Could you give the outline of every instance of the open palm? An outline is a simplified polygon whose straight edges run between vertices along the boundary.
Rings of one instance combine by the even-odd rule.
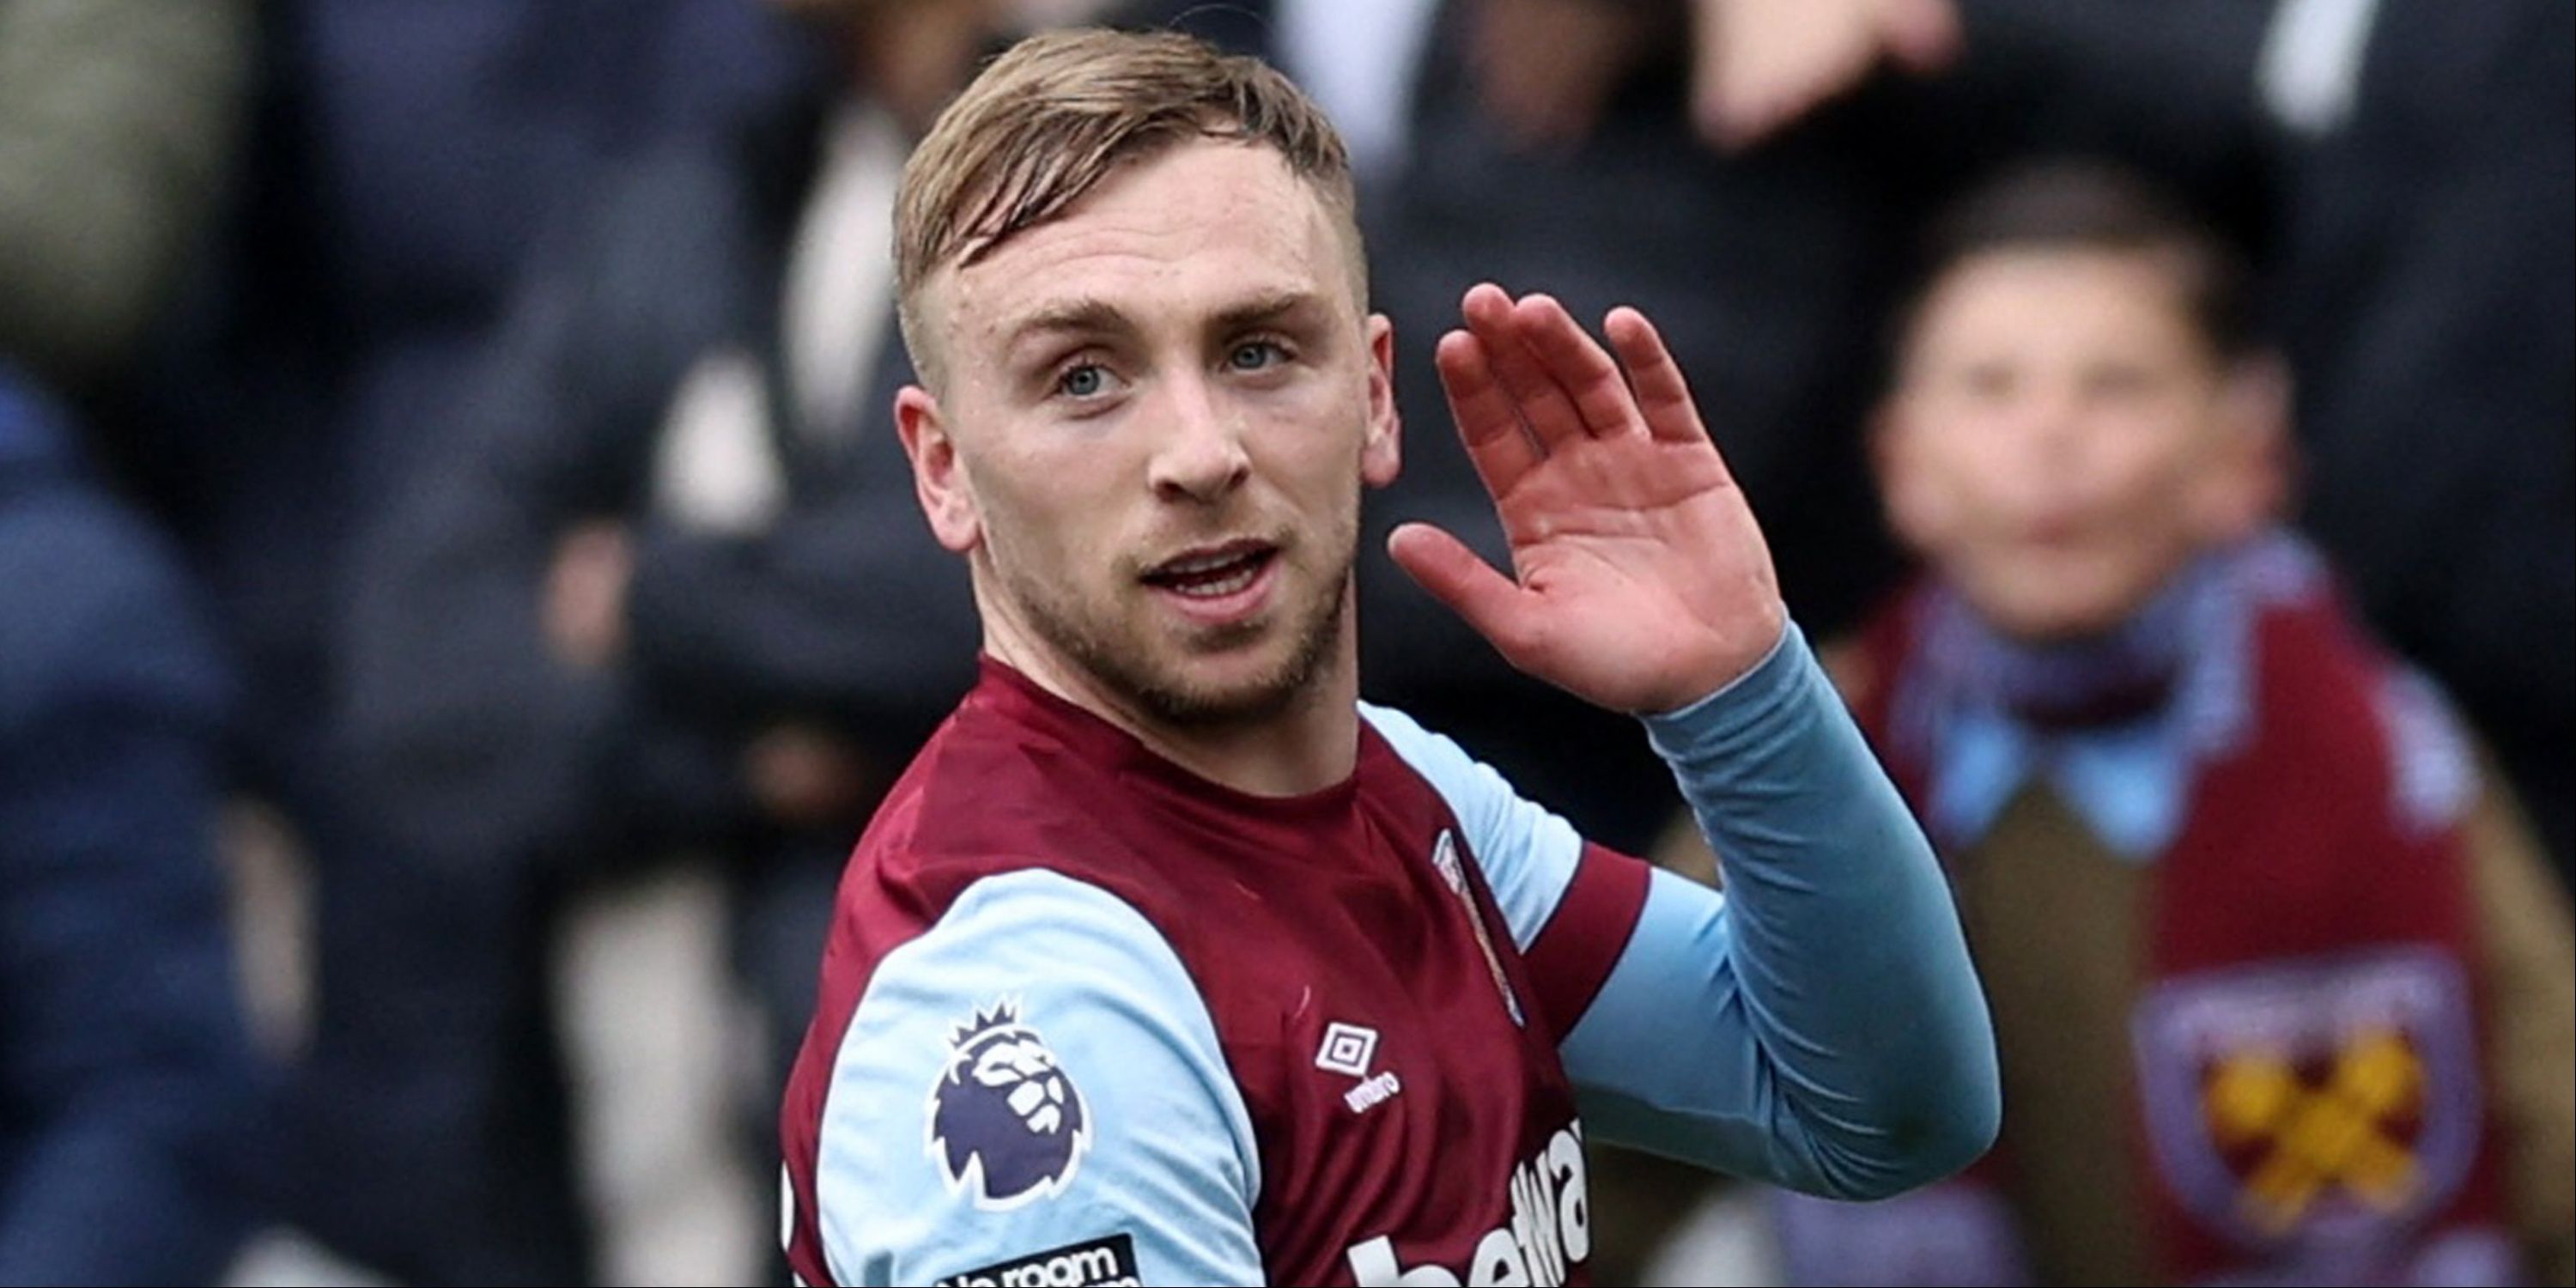
[[[1612,310],[1603,325],[1617,362],[1554,300],[1538,294],[1515,300],[1489,283],[1469,290],[1462,304],[1467,328],[1442,337],[1436,361],[1461,437],[1499,512],[1515,572],[1507,579],[1445,530],[1406,524],[1392,535],[1389,553],[1427,590],[1460,614],[1518,668],[1604,707],[1643,714],[1673,710],[1713,691],[1754,667],[1778,641],[1786,618],[1766,544],[1748,506],[1703,426],[1677,366],[1651,324],[1632,308]]]

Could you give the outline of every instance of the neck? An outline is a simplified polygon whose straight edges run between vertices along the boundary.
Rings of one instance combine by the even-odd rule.
[[[2095,725],[2129,720],[2161,706],[2196,645],[2200,603],[2212,589],[2211,560],[2202,559],[2189,566],[2116,628],[2090,639],[2023,641],[1995,632],[1954,597],[1946,604],[1952,627],[1945,632],[1940,661],[1954,682],[2022,719],[2044,727]]]
[[[1346,781],[1356,768],[1359,729],[1356,643],[1346,603],[1340,626],[1324,660],[1307,683],[1281,706],[1237,719],[1173,721],[1101,680],[1084,666],[987,612],[984,645],[986,652],[1050,692],[1130,734],[1152,752],[1203,779],[1248,795],[1281,798],[1310,794]]]

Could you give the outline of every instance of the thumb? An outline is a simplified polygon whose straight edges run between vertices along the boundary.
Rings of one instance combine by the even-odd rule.
[[[1388,538],[1389,556],[1430,593],[1490,641],[1508,657],[1513,656],[1526,619],[1525,592],[1449,532],[1422,522],[1400,525]]]

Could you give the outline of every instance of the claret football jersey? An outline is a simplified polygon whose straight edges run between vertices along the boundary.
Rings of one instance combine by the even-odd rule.
[[[1771,660],[1724,693],[1648,727],[1728,861],[1729,881],[1779,887],[1725,897],[1591,845],[1454,745],[1391,710],[1363,706],[1355,772],[1306,797],[1258,798],[1197,778],[1092,714],[989,660],[979,683],[888,796],[846,871],[823,968],[820,1000],[783,1107],[787,1251],[805,1284],[1551,1284],[1584,1282],[1593,1231],[1585,1161],[1586,1125],[1713,1165],[1836,1194],[1871,1193],[1957,1163],[1898,1118],[1929,1108],[1971,1119],[1992,1100],[1990,1038],[1938,871],[1793,631]],[[1904,1007],[1901,1039],[1876,1044],[1848,1009],[1874,1000]]]

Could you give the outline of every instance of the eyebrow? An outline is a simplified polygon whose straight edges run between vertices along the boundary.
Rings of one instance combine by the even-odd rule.
[[[1111,304],[1096,298],[1084,297],[1047,304],[1014,324],[1007,335],[1002,352],[1015,352],[1034,338],[1051,334],[1077,333],[1081,334],[1126,333],[1134,329],[1125,314]]]
[[[1216,329],[1229,332],[1277,322],[1291,315],[1321,305],[1321,298],[1310,291],[1299,289],[1282,289],[1268,292],[1223,310],[1215,319]]]
[[[1127,315],[1116,306],[1094,297],[1081,297],[1046,304],[1011,326],[1003,352],[1014,352],[1037,337],[1062,334],[1127,335],[1137,330]],[[1322,306],[1322,298],[1311,290],[1283,288],[1265,292],[1221,310],[1211,321],[1213,331],[1229,333],[1281,321]]]

